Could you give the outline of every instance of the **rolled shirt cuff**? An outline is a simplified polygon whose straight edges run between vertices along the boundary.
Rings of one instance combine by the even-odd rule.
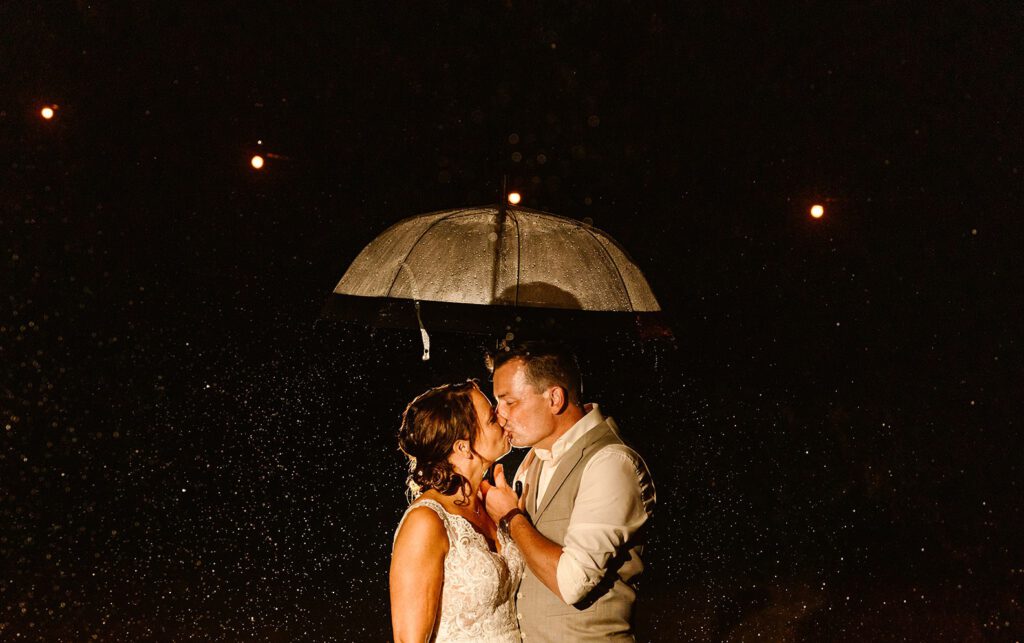
[[[580,554],[569,549],[564,549],[556,567],[556,579],[562,600],[567,604],[572,605],[583,599],[601,580],[604,574],[604,569],[595,569],[584,564],[576,557]]]

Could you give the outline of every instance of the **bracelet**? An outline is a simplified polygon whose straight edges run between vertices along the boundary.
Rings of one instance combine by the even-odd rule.
[[[499,521],[499,526],[504,525],[505,529],[509,528],[511,520],[517,515],[522,515],[525,519],[526,515],[522,510],[518,508],[514,508],[501,517]]]

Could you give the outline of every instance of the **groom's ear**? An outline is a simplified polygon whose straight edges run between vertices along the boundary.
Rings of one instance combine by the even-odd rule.
[[[567,398],[565,389],[559,386],[554,386],[549,389],[549,399],[550,409],[555,415],[560,414],[565,410],[567,403]]]

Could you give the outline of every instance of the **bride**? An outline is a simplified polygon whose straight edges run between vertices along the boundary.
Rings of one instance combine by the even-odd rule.
[[[399,445],[410,461],[409,489],[415,498],[401,520],[395,536],[389,577],[392,623],[395,641],[468,641],[492,643],[520,642],[513,597],[524,569],[523,557],[504,526],[500,530],[490,519],[477,492],[486,470],[510,448],[488,399],[472,381],[433,388],[414,399],[405,410],[399,432]]]

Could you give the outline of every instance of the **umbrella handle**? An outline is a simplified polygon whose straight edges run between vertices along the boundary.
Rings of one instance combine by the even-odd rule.
[[[422,360],[427,362],[430,358],[430,339],[422,320],[420,312],[420,307],[419,294],[415,275],[409,266],[403,261],[400,265],[400,270],[404,269],[408,274],[412,289],[414,305],[423,346]]]
[[[428,361],[430,358],[430,339],[426,329],[425,328],[420,313],[420,303],[417,299],[414,303],[423,347],[422,361]]]

